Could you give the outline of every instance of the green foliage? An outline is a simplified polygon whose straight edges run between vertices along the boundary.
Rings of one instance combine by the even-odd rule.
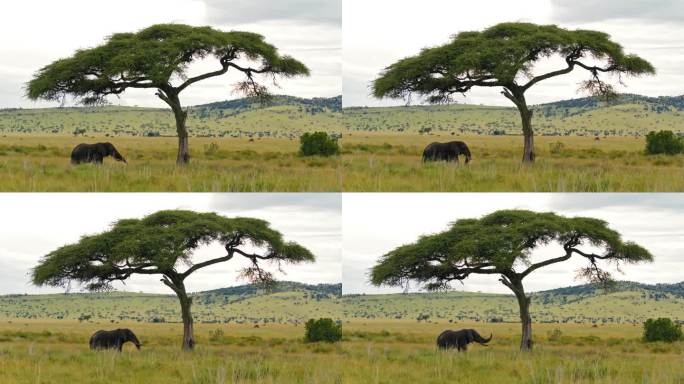
[[[63,246],[44,256],[32,272],[33,284],[66,287],[72,280],[84,284],[88,290],[105,290],[111,288],[111,281],[124,280],[134,274],[149,274],[180,275],[175,268],[180,264],[193,266],[192,259],[193,251],[199,247],[216,241],[250,260],[253,265],[242,270],[244,276],[255,281],[270,280],[270,274],[260,269],[258,261],[294,263],[313,261],[314,257],[309,250],[296,243],[284,241],[281,233],[271,228],[268,222],[260,219],[239,217],[229,218],[213,213],[200,213],[182,210],[158,211],[141,219],[122,219],[115,222],[110,230],[99,234],[85,236],[77,243]],[[250,245],[265,248],[265,254],[258,258],[240,251],[238,247]]]
[[[520,77],[530,79],[528,83],[519,85],[523,92],[538,81],[571,72],[575,67],[590,66],[580,60],[598,60],[605,63],[602,70],[622,75],[638,75],[655,73],[653,66],[645,60],[633,55],[624,54],[622,46],[610,39],[609,35],[601,32],[585,30],[568,30],[552,25],[539,25],[528,23],[501,23],[479,32],[461,32],[445,45],[424,49],[419,55],[402,59],[386,68],[380,77],[373,82],[372,90],[375,97],[408,98],[414,93],[427,97],[430,102],[447,102],[454,93],[464,93],[477,86],[515,88]],[[531,73],[538,60],[560,54],[568,64],[567,68],[561,68],[562,72],[545,74],[534,78]],[[591,72],[592,77],[581,87],[595,94],[612,94],[612,87],[601,82],[597,71]]]
[[[651,155],[660,154],[674,155],[684,152],[684,140],[676,135],[672,131],[666,130],[662,130],[657,132],[653,131],[646,136],[646,153]]]
[[[421,237],[417,242],[399,247],[382,256],[371,272],[371,282],[376,285],[401,286],[410,279],[424,284],[427,289],[437,290],[448,288],[450,281],[466,279],[470,274],[519,274],[523,277],[535,270],[549,264],[567,260],[574,255],[582,256],[589,262],[588,266],[580,270],[579,275],[593,282],[610,282],[610,275],[598,266],[597,257],[609,263],[635,263],[652,260],[652,255],[644,248],[634,243],[623,241],[619,233],[609,228],[606,222],[598,219],[583,217],[563,217],[551,212],[541,213],[524,210],[500,210],[478,219],[459,219],[446,231],[432,235]],[[534,264],[530,262],[531,253],[535,248],[558,241],[565,248],[565,255]],[[603,249],[603,253],[599,255],[579,249],[582,244]],[[526,265],[526,269],[521,272],[515,272],[515,265]]]
[[[340,149],[337,140],[331,137],[325,132],[316,132],[310,133],[306,132],[300,138],[300,155],[305,156],[312,156],[316,155],[325,156],[330,156],[339,154]]]
[[[643,337],[644,341],[649,342],[661,341],[668,342],[673,342],[682,340],[684,338],[682,333],[681,324],[677,324],[668,318],[660,318],[656,319],[648,319],[644,324],[644,332]]]
[[[331,318],[321,318],[317,320],[311,319],[306,322],[305,327],[305,342],[329,342],[331,343],[340,341],[342,338],[342,325],[335,323]]]
[[[27,85],[27,96],[31,99],[60,100],[68,94],[86,104],[106,103],[105,96],[119,94],[129,88],[151,88],[166,89],[172,78],[188,79],[187,74],[190,64],[197,60],[213,57],[222,65],[224,74],[230,68],[243,72],[248,80],[237,85],[236,89],[246,91],[247,94],[260,93],[263,87],[255,83],[252,77],[254,72],[289,77],[310,74],[305,65],[289,56],[281,56],[276,47],[265,42],[263,36],[254,33],[237,31],[225,32],[208,27],[196,27],[180,24],[157,24],[134,33],[118,33],[110,36],[104,44],[94,48],[78,50],[72,57],[58,60],[40,69]],[[242,60],[258,64],[258,68],[242,68],[232,62]],[[177,90],[181,90],[190,83],[183,83]]]

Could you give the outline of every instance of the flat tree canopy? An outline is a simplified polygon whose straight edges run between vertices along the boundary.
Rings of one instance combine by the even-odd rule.
[[[188,113],[182,109],[179,94],[190,85],[209,78],[219,76],[233,70],[244,75],[244,80],[236,85],[234,89],[249,96],[263,97],[268,94],[267,88],[256,80],[255,75],[267,75],[274,80],[279,77],[309,76],[309,70],[304,64],[289,56],[279,54],[276,47],[265,42],[264,37],[255,33],[236,31],[225,32],[208,27],[196,27],[180,24],[157,24],[134,33],[116,33],[109,37],[103,45],[93,48],[79,50],[71,57],[58,60],[40,69],[26,87],[28,99],[60,100],[69,95],[86,106],[107,103],[107,96],[118,95],[131,88],[156,89],[156,95],[171,107],[174,113],[179,137],[179,149],[178,164],[188,162],[187,133],[185,123]],[[220,66],[217,70],[192,77],[187,76],[192,62],[206,58],[215,59]]]
[[[552,213],[540,213],[523,210],[501,210],[477,219],[459,219],[446,231],[432,235],[424,236],[414,243],[399,247],[382,256],[371,271],[371,282],[375,285],[403,286],[410,281],[417,282],[429,290],[441,290],[450,288],[450,282],[464,280],[472,274],[483,274],[498,275],[501,282],[514,293],[519,303],[522,328],[521,350],[528,350],[532,348],[530,301],[523,287],[523,279],[538,269],[577,257],[586,260],[586,266],[577,272],[577,276],[594,283],[611,284],[612,278],[604,266],[611,265],[616,266],[652,261],[653,257],[646,249],[635,243],[623,240],[618,232],[609,228],[604,220],[585,217],[565,217]],[[533,262],[532,257],[535,249],[555,242],[563,247],[559,256]]]
[[[525,149],[523,161],[533,161],[535,156],[533,146],[532,113],[527,106],[524,93],[538,82],[569,73],[576,69],[582,69],[588,71],[589,77],[580,87],[593,95],[608,97],[615,94],[614,87],[605,81],[604,74],[614,74],[620,82],[623,76],[636,76],[656,73],[654,67],[647,61],[635,55],[625,53],[621,45],[611,40],[609,34],[588,30],[567,30],[554,25],[539,25],[528,23],[501,23],[479,32],[462,32],[454,36],[450,42],[438,47],[423,49],[420,54],[400,60],[386,68],[372,84],[372,92],[375,97],[403,98],[409,101],[413,93],[425,97],[429,103],[450,102],[454,94],[464,94],[475,87],[487,87],[502,88],[502,94],[515,104],[521,115],[525,140]],[[542,59],[558,56],[564,59],[565,65],[557,70],[535,75],[534,66]]]
[[[160,275],[162,282],[174,291],[180,300],[184,327],[183,349],[193,349],[194,339],[190,309],[191,301],[186,292],[184,280],[195,271],[216,264],[229,261],[236,255],[248,259],[252,264],[241,272],[250,281],[268,284],[273,283],[273,275],[262,268],[262,263],[273,263],[279,266],[284,263],[294,264],[314,261],[314,257],[310,251],[297,243],[284,241],[281,233],[271,228],[266,221],[253,218],[227,218],[214,213],[202,213],[178,210],[157,212],[141,219],[123,219],[115,222],[109,230],[99,234],[83,236],[79,242],[63,246],[44,256],[32,272],[33,283],[40,286],[45,285],[61,287],[69,287],[72,282],[83,284],[87,290],[96,291],[112,289],[112,282],[124,281],[135,274],[150,275]],[[201,262],[193,262],[194,251],[199,247],[217,242],[224,246],[227,254]],[[247,249],[256,248],[263,252],[253,253]]]

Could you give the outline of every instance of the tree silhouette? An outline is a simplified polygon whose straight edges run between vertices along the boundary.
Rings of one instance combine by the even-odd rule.
[[[651,262],[654,258],[647,250],[635,243],[623,241],[619,233],[609,228],[606,222],[598,219],[582,217],[567,218],[553,213],[539,213],[522,210],[501,210],[477,219],[460,219],[444,232],[422,237],[415,243],[399,247],[382,256],[371,272],[371,282],[375,285],[402,286],[407,280],[414,280],[422,284],[429,290],[448,289],[451,281],[461,281],[473,274],[500,275],[500,282],[513,292],[518,302],[522,328],[521,347],[523,351],[532,349],[532,321],[529,310],[530,300],[524,290],[523,279],[538,269],[569,260],[574,256],[581,257],[589,263],[578,271],[578,277],[585,278],[592,282],[609,285],[612,281],[610,273],[600,266],[601,262],[612,263],[617,267],[623,263]],[[532,253],[536,248],[556,242],[562,246],[563,251],[559,256],[532,262]]]
[[[280,233],[270,228],[266,221],[252,218],[227,218],[214,213],[198,213],[190,211],[177,210],[173,211],[160,211],[140,219],[122,219],[113,224],[110,230],[99,234],[82,237],[78,243],[63,246],[47,254],[32,271],[33,284],[66,287],[73,281],[85,284],[86,289],[93,291],[108,290],[114,281],[124,281],[133,275],[162,275],[161,282],[170,288],[179,298],[184,327],[183,350],[191,350],[195,345],[191,307],[192,301],[186,291],[184,280],[197,270],[231,260],[235,256],[241,256],[251,261],[251,266],[242,270],[242,276],[254,282],[270,285],[274,282],[272,274],[262,268],[261,263],[268,262],[276,264],[310,262],[315,259],[310,251],[298,244],[284,241]],[[226,255],[199,262],[193,262],[194,252],[199,246],[219,242],[226,250]],[[250,253],[252,248],[258,248],[263,252]]]
[[[105,104],[107,96],[120,94],[129,89],[156,89],[156,95],[170,107],[174,114],[179,144],[176,164],[186,164],[189,160],[188,133],[186,126],[187,111],[182,108],[179,96],[181,92],[194,83],[225,74],[232,70],[244,75],[244,80],[235,85],[235,90],[248,96],[263,98],[268,96],[267,88],[256,81],[255,75],[269,75],[274,81],[278,76],[286,78],[309,74],[308,68],[300,62],[288,56],[281,56],[276,47],[265,42],[263,36],[254,33],[237,31],[225,32],[208,27],[196,27],[180,24],[157,24],[135,33],[117,33],[108,38],[104,44],[94,48],[79,50],[71,57],[58,60],[40,69],[26,86],[28,99],[62,100],[69,94],[85,105]],[[192,62],[209,57],[217,60],[221,68],[190,78],[187,73]],[[247,66],[243,63],[257,63],[256,67]]]
[[[524,140],[523,162],[532,162],[535,158],[532,122],[532,112],[528,107],[525,97],[526,91],[541,81],[569,73],[577,68],[589,71],[590,79],[581,84],[581,88],[589,93],[606,97],[615,96],[614,87],[603,80],[604,74],[615,74],[621,83],[622,75],[636,76],[655,73],[653,66],[645,60],[635,55],[626,55],[619,44],[611,40],[609,35],[598,31],[582,30],[568,30],[552,25],[539,25],[528,23],[502,23],[479,32],[462,32],[454,36],[450,42],[441,46],[425,49],[417,56],[405,58],[391,65],[373,82],[372,90],[375,97],[405,98],[409,101],[412,94],[424,95],[430,103],[450,102],[454,94],[464,94],[475,87],[503,88],[502,94],[514,103],[521,115]],[[538,75],[533,74],[534,65],[542,59],[560,55],[565,60],[565,67]]]

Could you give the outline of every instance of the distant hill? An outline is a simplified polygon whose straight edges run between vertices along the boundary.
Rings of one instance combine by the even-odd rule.
[[[654,130],[671,130],[684,135],[684,96],[670,97],[651,97],[629,94],[624,94],[609,103],[594,97],[573,99],[532,106],[534,111],[533,126],[537,135],[554,136],[631,136],[640,137]],[[401,133],[416,133],[445,136],[466,134],[485,135],[521,135],[520,116],[514,106],[506,107],[460,104],[450,105],[432,105],[385,107],[352,107],[344,109],[344,127],[346,131]]]
[[[620,282],[614,289],[608,292],[595,285],[582,285],[532,293],[531,311],[534,321],[553,323],[640,323],[651,317],[669,317],[680,322],[684,320],[684,283],[648,285],[632,282]],[[430,321],[469,321],[518,322],[518,307],[513,295],[463,292],[378,295],[343,295],[343,316],[347,319],[402,319],[407,320],[426,319]]]
[[[202,292],[193,293],[193,314],[196,321],[207,323],[261,323],[265,322],[280,323],[300,323],[314,317],[323,317],[340,318],[341,284],[328,284],[310,285],[293,282],[281,282],[270,291],[254,285],[245,285]],[[115,322],[122,321],[157,322],[180,322],[180,308],[177,298],[172,295],[120,292],[109,293],[81,293],[38,295],[18,295],[0,296],[0,318],[13,319],[62,319]]]
[[[301,106],[319,111],[330,110],[339,113],[342,109],[342,95],[329,98],[310,98],[310,99],[284,95],[274,95],[267,101],[263,103],[256,99],[252,98],[244,98],[199,105],[191,107],[194,109],[201,110],[236,110],[257,109],[278,106]]]
[[[655,110],[666,111],[673,108],[678,111],[684,111],[684,95],[671,97],[671,96],[650,97],[634,94],[621,94],[615,99],[607,102],[601,98],[597,97],[588,97],[564,100],[550,103],[541,104],[535,107],[542,108],[575,108],[594,109],[612,105],[633,104],[651,105]]]
[[[339,132],[341,128],[342,104],[342,97],[304,99],[292,96],[276,95],[267,102],[261,103],[252,98],[246,98],[194,106],[189,108],[187,125],[191,136],[214,137],[271,137],[295,139],[305,132],[314,131]],[[175,121],[170,109],[111,106],[103,107],[85,107],[30,109],[8,109],[0,110],[0,134],[47,134],[72,135],[78,132],[92,136],[176,136]]]

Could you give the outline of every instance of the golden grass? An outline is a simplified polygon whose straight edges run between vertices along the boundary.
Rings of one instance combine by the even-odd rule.
[[[319,191],[332,192],[341,190],[341,176],[338,158],[302,158],[297,155],[298,143],[288,139],[243,139],[191,138],[190,143],[192,163],[182,168],[175,165],[176,139],[171,137],[153,138],[117,137],[77,138],[65,136],[9,136],[0,140],[0,191],[83,191],[87,192],[136,191],[246,192],[259,191]],[[108,158],[102,166],[87,164],[72,166],[69,161],[70,150],[79,142],[111,141],[128,160],[128,166]],[[209,149],[212,143],[217,145],[218,149]]]
[[[335,345],[302,343],[303,327],[270,324],[259,328],[243,325],[196,325],[198,345],[193,353],[180,352],[181,324],[151,324],[135,323],[116,325],[129,327],[136,332],[144,344],[140,352],[128,345],[122,354],[88,351],[87,340],[93,331],[116,327],[110,324],[82,323],[71,321],[43,321],[5,320],[0,323],[0,382],[5,383],[223,383],[436,383],[665,383],[681,383],[684,377],[684,343],[665,344],[659,343],[646,344],[640,341],[641,327],[621,325],[592,326],[573,324],[535,324],[533,330],[536,343],[534,352],[522,354],[518,350],[519,325],[512,324],[461,323],[457,324],[408,321],[357,321],[344,323],[344,341]],[[437,351],[435,344],[436,334],[447,329],[476,328],[484,334],[493,333],[494,337],[489,346],[471,345],[467,353]],[[548,336],[553,329],[560,329],[562,337],[550,340]],[[211,337],[214,329],[224,330],[224,337]]]
[[[647,156],[643,154],[644,140],[630,137],[608,137],[597,141],[589,137],[536,137],[537,159],[536,164],[526,165],[521,164],[522,138],[517,136],[472,136],[346,133],[341,142],[343,152],[341,156],[329,158],[298,156],[297,140],[266,138],[251,140],[244,138],[190,138],[192,161],[188,167],[175,166],[176,139],[171,137],[154,138],[116,137],[77,138],[66,136],[8,136],[0,139],[0,191],[162,191],[235,192],[249,191],[318,192],[352,191],[356,192],[395,191],[481,192],[486,191],[529,192],[663,192],[684,191],[684,156]],[[108,159],[103,166],[84,165],[74,166],[69,164],[69,152],[79,142],[112,141],[129,160],[128,167]],[[421,153],[427,142],[462,139],[469,144],[474,158],[471,164],[421,163]],[[551,149],[561,142],[563,147]]]

